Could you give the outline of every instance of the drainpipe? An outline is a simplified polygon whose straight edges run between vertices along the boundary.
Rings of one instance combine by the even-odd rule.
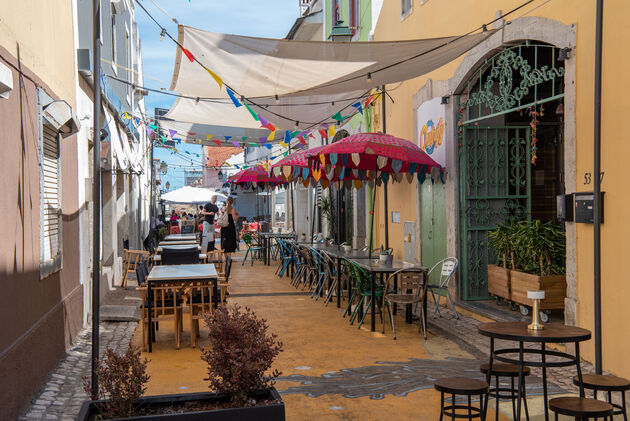
[[[92,281],[92,339],[91,362],[91,375],[92,399],[98,399],[98,382],[99,332],[100,311],[99,307],[100,295],[100,256],[101,194],[101,182],[100,147],[101,143],[100,130],[101,89],[100,82],[101,55],[100,32],[100,0],[93,0],[93,72],[94,76],[93,99],[93,192],[93,253],[92,262],[93,266]]]
[[[594,186],[594,329],[595,351],[595,364],[596,374],[602,374],[602,342],[601,319],[601,181],[600,177],[601,169],[601,105],[602,57],[603,9],[603,0],[597,0],[596,9],[595,71],[594,96],[594,166],[593,170]]]
[[[388,183],[384,181],[383,185],[384,191],[384,225],[385,245],[385,249],[389,249],[389,241],[388,218]],[[383,114],[382,123],[382,131],[385,135],[387,133],[386,128],[386,89],[385,85],[382,85],[382,116]]]

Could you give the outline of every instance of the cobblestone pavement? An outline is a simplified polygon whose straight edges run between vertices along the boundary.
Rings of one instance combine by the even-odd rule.
[[[447,333],[452,339],[460,341],[465,345],[470,346],[483,353],[484,356],[489,356],[490,339],[478,333],[478,327],[482,322],[473,318],[460,314],[460,318],[456,319],[455,314],[450,309],[444,308],[440,308],[441,317],[433,319],[429,311],[429,328],[436,327],[440,330]],[[575,365],[567,367],[547,369],[547,375],[548,381],[552,382],[568,392],[578,393],[579,389],[572,383],[573,376],[577,375]],[[495,349],[514,347],[514,342],[498,340],[495,340]],[[582,360],[582,374],[595,373],[593,365],[586,361]],[[532,367],[532,374],[542,378],[542,374],[541,369]],[[539,349],[539,345],[525,344],[525,348],[531,349],[535,348]],[[547,358],[549,361],[553,360],[552,356]],[[433,306],[429,304],[429,308],[432,310]],[[568,352],[572,353],[574,352],[571,348]]]
[[[39,420],[51,420],[74,421],[82,403],[89,397],[83,390],[83,377],[90,375],[91,359],[91,328],[85,328],[77,336],[72,347],[68,350],[65,356],[52,371],[40,390],[33,399],[30,406],[18,420],[22,421]],[[113,348],[117,353],[124,352],[130,342],[138,322],[102,322],[100,326],[100,354],[102,355],[107,348]]]

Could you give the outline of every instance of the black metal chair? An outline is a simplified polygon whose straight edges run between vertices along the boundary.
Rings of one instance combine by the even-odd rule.
[[[607,392],[607,402],[615,408],[613,411],[613,415],[623,415],[625,421],[627,421],[627,410],[626,405],[625,392],[630,389],[630,381],[626,379],[610,375],[584,374],[582,380],[582,384],[585,389],[593,390],[593,398],[597,400],[597,395],[598,391]],[[621,406],[612,402],[612,392],[620,392],[621,396]],[[573,383],[578,386],[580,385],[578,376],[573,377]]]
[[[199,253],[197,245],[189,248],[181,249],[173,249],[166,247],[163,248],[161,255],[161,261],[162,265],[196,264],[199,263]]]

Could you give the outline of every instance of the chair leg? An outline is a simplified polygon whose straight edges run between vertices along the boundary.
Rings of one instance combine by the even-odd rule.
[[[348,303],[344,312],[342,316],[343,317],[345,318],[346,315],[350,315],[352,311],[352,304],[356,296],[356,290],[353,290],[351,297],[349,299]]]
[[[454,303],[451,296],[450,291],[446,287],[447,296],[452,308],[453,312],[455,313],[456,319],[459,319],[459,315],[455,308]]]
[[[354,321],[358,315],[360,309],[363,305],[365,298],[363,295],[361,295],[357,305],[354,310],[350,319],[350,323],[351,325],[355,322]]]
[[[371,297],[370,297],[367,302],[367,306],[366,306],[368,310],[364,312],[358,325],[358,329],[360,329],[364,321],[364,320],[369,312],[369,311],[372,301]]]
[[[192,304],[192,300],[191,298],[190,311],[190,329],[191,343],[191,347],[194,348],[196,347],[196,341],[195,322],[194,324],[195,318],[194,307]]]
[[[442,288],[440,287],[438,290],[437,298],[433,316],[435,319],[437,314],[438,317],[442,317],[441,316],[439,309],[439,303],[441,296],[441,292]],[[435,295],[434,298],[435,300]]]
[[[396,340],[395,321],[394,323],[393,313],[390,302],[387,302],[388,307],[388,311],[390,318],[390,322],[392,327],[393,335],[393,339]]]
[[[427,337],[427,329],[426,320],[424,314],[424,305],[421,305],[421,312],[420,310],[421,316],[421,322],[419,325],[419,331],[421,328],[423,332],[423,336],[426,341]]]
[[[246,251],[246,253],[244,257],[242,262],[242,266],[244,265],[247,259],[247,257],[250,251],[249,247]]]

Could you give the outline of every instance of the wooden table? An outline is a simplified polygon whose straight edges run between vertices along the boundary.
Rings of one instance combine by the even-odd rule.
[[[371,331],[375,331],[376,291],[376,274],[387,275],[403,269],[418,269],[423,270],[424,282],[428,282],[428,268],[421,266],[398,260],[393,260],[392,264],[388,264],[382,263],[378,260],[360,259],[348,259],[360,267],[369,272],[371,276]],[[423,311],[425,320],[427,320],[427,298],[425,293],[423,300]]]
[[[584,391],[580,360],[579,343],[591,339],[591,332],[582,328],[556,323],[545,324],[543,330],[529,330],[527,322],[494,322],[481,324],[478,328],[479,333],[490,338],[490,347],[489,366],[487,374],[487,382],[490,383],[490,376],[492,369],[493,359],[507,363],[519,365],[519,375],[517,403],[517,420],[520,420],[523,377],[523,366],[542,367],[545,420],[549,420],[547,389],[547,377],[546,368],[551,367],[562,367],[575,365],[580,385],[580,396],[584,398]],[[575,347],[575,355],[555,350],[546,350],[546,343],[573,343]],[[514,341],[519,342],[519,347],[494,350],[494,339]],[[540,344],[540,349],[524,349],[524,342]],[[524,358],[526,354],[540,355],[540,360],[531,361]],[[507,357],[518,353],[518,359]],[[547,361],[547,356],[555,357],[553,361]]]
[[[218,276],[214,264],[192,264],[190,265],[179,265],[153,266],[146,279],[147,287],[147,299],[150,304],[152,300],[152,294],[151,289],[153,284],[165,282],[181,281],[184,288],[186,281],[193,281],[206,280],[213,283],[215,291],[214,296],[217,297],[216,292]],[[148,312],[148,333],[149,339],[148,352],[152,352],[152,344],[153,340],[151,318],[151,308]]]
[[[198,235],[194,234],[171,234],[166,236],[165,236],[164,240],[167,241],[172,241],[191,240],[196,240]]]

